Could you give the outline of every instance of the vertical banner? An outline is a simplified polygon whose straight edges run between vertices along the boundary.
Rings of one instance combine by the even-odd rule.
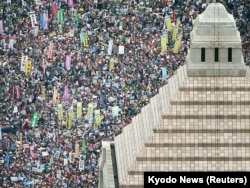
[[[10,36],[9,41],[9,48],[12,49],[14,48],[15,37],[14,36]]]
[[[26,56],[22,55],[21,59],[21,63],[20,70],[23,72],[25,72],[26,63],[28,59],[28,56]]]
[[[62,104],[58,104],[58,119],[61,120],[63,119],[63,108]]]
[[[25,72],[26,76],[30,74],[32,66],[31,60],[28,59],[25,64]]]
[[[90,116],[91,113],[92,115],[94,108],[94,104],[93,103],[89,103],[88,105],[88,109],[86,117],[89,118]]]
[[[172,32],[172,24],[171,20],[169,16],[165,16],[167,17],[164,19],[166,19],[166,23],[168,32]]]
[[[51,13],[53,17],[56,17],[58,9],[57,11],[57,4],[54,2],[51,9]]]
[[[107,55],[108,53],[108,55],[112,55],[113,44],[113,40],[111,40],[113,39],[109,40],[108,51]]]
[[[80,43],[83,44],[84,44],[84,32],[82,30],[80,33]]]
[[[82,116],[82,102],[77,102],[77,118],[81,118]]]
[[[82,141],[82,152],[86,153],[87,146],[86,141],[84,138]]]
[[[39,113],[38,112],[34,112],[31,123],[30,127],[31,125],[31,128],[35,128],[38,120]]]
[[[71,106],[68,112],[68,116],[67,121],[68,119],[67,125],[67,129],[71,129],[72,123],[74,116],[73,106],[72,108]]]
[[[167,38],[166,35],[162,35],[161,38],[161,48],[163,52],[167,50],[167,45],[166,42],[167,44],[166,39]]]
[[[56,104],[57,103],[58,91],[56,87],[54,87],[53,90],[53,101],[52,99],[53,104]]]
[[[46,92],[45,86],[42,86],[41,91],[42,98],[45,99],[46,97],[45,91]]]
[[[3,35],[4,32],[3,27],[3,20],[0,20],[0,35]]]
[[[166,80],[168,78],[167,73],[167,67],[162,67],[162,80]]]
[[[40,18],[39,25],[41,29],[44,29],[44,14],[46,13],[41,12],[40,14]]]
[[[66,55],[65,66],[66,70],[70,70],[71,62],[71,55]]]
[[[17,99],[19,99],[21,95],[21,90],[18,86],[16,89],[16,95]],[[1,94],[0,93],[0,95],[1,95]]]
[[[0,129],[0,140],[2,140],[2,131]]]
[[[47,57],[48,59],[52,59],[53,53],[53,51],[54,45],[52,41],[49,46],[48,52],[47,53]]]
[[[36,17],[35,12],[30,12],[30,16],[32,27],[33,27],[36,25],[34,24],[38,24],[37,21]]]
[[[75,143],[75,158],[79,158],[80,153],[79,150],[80,148],[78,147],[80,147],[79,144],[80,143]]]
[[[98,110],[96,110],[94,111],[95,117],[95,122],[97,126],[99,126],[101,122],[101,116],[99,108]]]
[[[63,97],[64,101],[68,100],[68,85],[65,85],[64,88],[64,92]]]
[[[85,47],[88,46],[88,34],[89,33],[85,32],[84,37],[84,45]]]
[[[19,145],[21,151],[23,148],[23,133],[21,131],[19,135],[20,139],[19,141],[20,143],[20,147]],[[0,130],[0,132],[1,132],[1,131]]]
[[[112,106],[112,116],[114,117],[118,117],[119,113],[119,107],[118,106],[114,106],[113,108]]]
[[[115,63],[114,58],[111,58],[109,64],[109,69],[112,70],[114,69],[114,61]]]
[[[48,15],[49,14],[45,13],[43,15],[43,20],[44,24],[43,29],[46,30],[48,29]]]
[[[80,14],[78,12],[76,15],[75,21],[76,27],[78,27],[80,22]]]
[[[64,20],[63,14],[64,14],[62,9],[61,9],[57,11],[57,23],[59,24],[63,24]]]
[[[73,0],[68,0],[68,7],[71,8],[73,7]]]
[[[80,171],[84,170],[85,167],[84,160],[80,160],[79,163],[79,169]]]
[[[174,26],[173,28],[172,39],[173,42],[176,40],[178,31],[178,27]]]
[[[75,154],[71,152],[69,154],[69,163],[74,163],[74,158]]]

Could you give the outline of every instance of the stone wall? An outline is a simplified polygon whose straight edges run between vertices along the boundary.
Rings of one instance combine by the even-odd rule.
[[[131,124],[124,128],[122,133],[115,138],[115,147],[117,164],[119,180],[119,183],[127,181],[126,180],[128,170],[132,167],[136,159],[136,157],[142,150],[144,148],[144,144],[153,133],[153,129],[161,119],[161,116],[164,112],[170,105],[170,99],[178,93],[178,89],[181,84],[186,79],[187,75],[186,64],[177,70],[177,74],[172,77],[168,80],[168,84],[159,89],[159,94],[150,99],[150,103],[142,108],[141,113],[134,117]]]

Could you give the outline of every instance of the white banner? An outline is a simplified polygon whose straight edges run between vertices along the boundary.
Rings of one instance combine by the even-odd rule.
[[[112,55],[113,44],[113,40],[109,40],[108,51],[108,55]]]
[[[36,17],[35,12],[31,12],[33,13],[30,13],[30,16],[32,27],[36,27],[34,26],[38,24],[37,21]]]
[[[124,46],[119,46],[119,49],[118,54],[124,54],[125,48],[124,50]]]
[[[84,160],[80,160],[79,163],[79,169],[80,171],[84,170],[85,166],[84,165]]]
[[[68,163],[68,159],[64,159],[64,165],[67,165]]]
[[[27,60],[28,60],[28,56],[22,56],[21,61],[21,69],[20,67],[21,71],[23,71],[24,73],[25,69],[25,65]]]

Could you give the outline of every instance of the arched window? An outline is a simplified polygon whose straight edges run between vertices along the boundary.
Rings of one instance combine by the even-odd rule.
[[[232,62],[232,48],[228,48],[228,62]]]
[[[205,62],[205,48],[201,48],[201,62]]]

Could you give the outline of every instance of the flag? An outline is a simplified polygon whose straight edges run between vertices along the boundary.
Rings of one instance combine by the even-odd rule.
[[[112,116],[114,117],[118,117],[119,113],[119,107],[118,106],[114,106],[113,108],[112,106]]]
[[[85,154],[86,153],[87,143],[86,145],[86,141],[87,140],[83,139],[82,144],[82,150]]]
[[[34,112],[32,117],[31,126],[30,124],[31,128],[35,128],[38,120],[39,114],[38,112]]]
[[[51,9],[51,13],[53,17],[56,17],[57,13],[57,4],[54,2]]]
[[[58,104],[58,119],[61,120],[63,119],[63,108],[62,104]]]
[[[53,102],[52,100],[53,104],[55,104],[57,103],[57,100],[58,92],[56,87],[54,87],[53,90]]]
[[[94,108],[94,104],[93,103],[89,103],[88,105],[88,109],[86,117],[87,116],[88,119],[90,116],[91,113],[92,115]]]
[[[68,0],[68,7],[71,8],[73,7],[73,0]]]
[[[95,117],[95,122],[97,126],[99,126],[101,122],[101,116],[99,108],[98,110],[96,110],[94,111]]]
[[[68,100],[68,85],[65,85],[64,88],[64,92],[63,97],[65,101]]]
[[[0,34],[1,36],[4,32],[3,27],[3,20],[0,20]]]
[[[109,69],[112,70],[114,69],[114,59],[112,57],[109,63]]]
[[[77,118],[81,118],[82,116],[82,102],[77,102]]]
[[[41,29],[44,29],[44,13],[40,13],[40,20],[39,25]]]
[[[167,67],[162,67],[162,80],[166,80],[167,78]]]
[[[71,55],[66,55],[65,66],[66,70],[70,70],[71,60]]]

